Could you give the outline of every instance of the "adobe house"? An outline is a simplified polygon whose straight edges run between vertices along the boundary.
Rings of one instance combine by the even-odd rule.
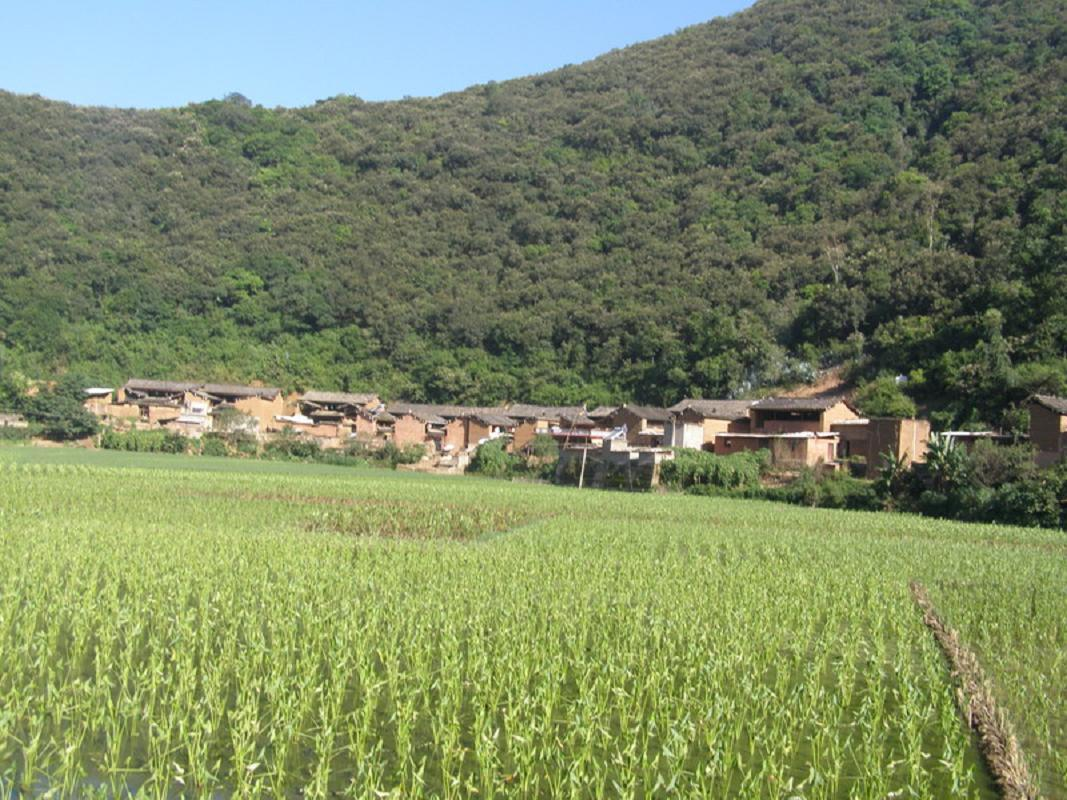
[[[229,384],[209,384],[201,386],[197,394],[207,400],[212,414],[222,409],[230,408],[241,414],[254,420],[254,425],[257,431],[266,431],[276,417],[285,414],[285,402],[280,389],[273,387],[257,387]]]
[[[503,437],[512,437],[517,427],[516,421],[509,416],[496,412],[480,411],[467,416],[468,425],[467,434],[468,447],[474,447],[491,440]]]
[[[867,478],[876,478],[880,469],[885,465],[886,453],[898,462],[903,459],[909,465],[925,460],[931,434],[930,421],[919,419],[895,418],[871,418],[867,424],[866,459],[867,467],[866,474]]]
[[[194,393],[200,384],[189,382],[180,382],[134,379],[130,379],[119,391],[118,404],[137,407],[138,411],[136,418],[148,424],[161,424],[177,419],[194,399]]]
[[[758,401],[751,406],[750,413],[752,423],[751,432],[768,434],[809,432],[816,433],[831,432],[831,426],[835,423],[860,417],[855,408],[847,401],[840,397],[804,398],[781,398],[768,398]]]
[[[372,411],[382,404],[375,393],[356,393],[309,391],[299,397],[297,401],[301,412],[310,418],[331,422],[341,422],[348,419],[355,419],[359,414]]]
[[[832,423],[830,427],[832,432],[837,433],[839,438],[838,458],[844,460],[855,458],[863,458],[866,464],[868,460],[868,427],[871,420],[864,418],[852,420],[844,420]]]
[[[626,440],[630,446],[659,447],[664,441],[666,425],[671,422],[671,415],[668,409],[627,404],[619,408],[610,418],[612,426],[616,428],[626,426]]]
[[[565,417],[573,418],[584,413],[584,406],[542,406],[527,404],[513,404],[504,413],[517,423],[513,435],[512,446],[515,451],[520,451],[538,435],[550,435],[552,426],[561,424],[561,420]]]
[[[713,452],[719,456],[728,456],[736,453],[753,451],[761,449],[770,449],[770,443],[771,435],[767,434],[737,433],[718,433],[713,442]]]
[[[1067,399],[1049,395],[1034,395],[1028,403],[1030,416],[1030,440],[1037,450],[1036,459],[1039,466],[1044,467],[1052,466],[1062,460],[1067,450]]]
[[[686,399],[668,409],[673,417],[665,430],[665,444],[669,446],[701,449],[709,444],[713,445],[716,434],[726,432],[747,432],[750,428],[749,409],[755,401],[737,400],[720,400]]]
[[[611,429],[600,424],[584,413],[561,417],[559,425],[553,426],[549,433],[561,448],[576,445],[590,444],[597,446],[601,445],[607,435],[611,433]]]
[[[755,433],[727,433],[716,434],[714,442],[714,451],[716,455],[725,456],[737,453],[765,449],[770,452],[770,464],[786,469],[795,469],[835,463],[839,440],[837,433],[822,433],[808,432],[761,434]]]
[[[387,406],[385,414],[379,414],[377,420],[385,438],[401,448],[416,444],[441,449],[446,444],[446,427],[450,421],[436,411],[438,407],[425,404],[395,403]],[[382,419],[386,415],[394,420],[391,425],[381,425]]]
[[[83,407],[91,413],[100,418],[106,418],[108,407],[114,403],[114,397],[115,393],[113,388],[101,387],[91,387],[83,390],[85,397],[83,401]]]
[[[586,412],[586,416],[593,420],[599,427],[611,427],[611,419],[619,408],[616,406],[608,406],[600,405],[591,410]]]
[[[831,433],[787,433],[771,437],[771,448],[772,464],[785,469],[813,468],[823,464],[831,464],[835,462],[839,440],[837,434]]]

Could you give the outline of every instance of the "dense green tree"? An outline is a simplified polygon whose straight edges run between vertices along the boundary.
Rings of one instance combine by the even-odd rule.
[[[967,2],[763,0],[745,12],[550,73],[426,99],[378,104],[343,95],[301,109],[265,109],[239,95],[159,112],[87,108],[0,93],[0,335],[11,372],[42,378],[70,369],[112,384],[131,376],[263,380],[290,388],[372,388],[390,397],[480,402],[673,401],[683,394],[736,395],[811,375],[816,368],[854,359],[866,379],[883,371],[910,376],[909,393],[950,424],[995,424],[1034,388],[1063,387],[1067,352],[1067,106],[1060,102],[1067,59],[1067,21],[1059,0]]]
[[[914,417],[917,411],[915,403],[904,392],[893,375],[883,374],[859,387],[855,396],[855,402],[861,413],[869,417]]]

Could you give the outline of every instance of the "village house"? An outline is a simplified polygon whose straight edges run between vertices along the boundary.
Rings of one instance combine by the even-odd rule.
[[[379,397],[373,393],[356,393],[309,391],[300,396],[297,402],[301,413],[319,423],[342,425],[347,425],[355,433],[369,433],[373,435],[375,431],[372,421],[381,404]]]
[[[489,441],[501,438],[507,438],[506,448],[512,450],[514,434],[518,426],[517,422],[505,413],[486,411],[479,411],[468,416],[467,446],[472,448]]]
[[[388,403],[384,413],[380,413],[376,420],[385,440],[401,448],[413,445],[420,445],[436,451],[465,447],[466,433],[466,426],[461,414],[451,414],[447,417],[438,411],[443,409],[447,411],[459,408],[424,404],[404,403]],[[449,426],[459,420],[458,427],[454,424],[450,433]]]
[[[552,426],[550,434],[561,448],[573,445],[590,445],[599,446],[612,432],[606,421],[598,422],[583,412],[572,416],[564,415],[560,420],[560,424]]]
[[[521,452],[537,435],[551,435],[553,426],[559,426],[563,417],[574,418],[584,413],[584,406],[543,406],[527,404],[513,404],[504,413],[516,423],[512,436],[512,449],[516,452]]]
[[[616,406],[610,406],[600,405],[591,410],[585,412],[585,415],[592,420],[600,427],[611,428],[611,419],[619,408]]]
[[[740,400],[720,400],[686,399],[668,409],[673,417],[666,426],[664,443],[668,446],[701,449],[709,445],[713,448],[715,437],[718,433],[733,432],[746,432],[750,430],[749,410],[754,401]]]
[[[85,397],[82,407],[102,420],[108,418],[108,407],[114,404],[115,400],[115,389],[107,387],[91,387],[83,390]]]
[[[404,432],[400,434],[393,433],[394,440],[431,445],[437,450],[450,453],[473,449],[486,440],[508,436],[509,442],[517,427],[517,423],[504,409],[497,407],[474,407],[454,405],[420,404],[399,402],[389,404],[385,410],[399,421],[405,417],[411,417],[423,424],[425,429],[423,438],[417,442],[415,428],[410,422],[403,426]]]
[[[850,461],[863,458],[864,464],[864,470],[868,457],[868,427],[870,420],[866,418],[858,418],[831,423],[831,432],[837,433],[839,437],[839,444],[837,458],[843,461]]]
[[[273,387],[258,387],[230,384],[218,384],[208,383],[198,388],[195,393],[208,402],[208,412],[216,421],[214,427],[218,430],[224,423],[218,421],[226,419],[228,413],[246,418],[247,422],[242,420],[238,425],[244,429],[261,432],[273,429],[275,418],[285,414],[285,401],[280,389]]]
[[[776,397],[759,400],[750,407],[751,433],[765,434],[811,432],[816,433],[830,433],[832,424],[846,420],[859,418],[857,411],[849,402],[839,397],[793,398]]]
[[[137,379],[130,379],[119,391],[116,403],[107,407],[107,416],[134,419],[151,426],[162,425],[177,420],[194,400],[194,392],[200,385],[196,383]]]
[[[659,447],[664,443],[666,426],[671,422],[671,414],[668,409],[627,404],[619,407],[610,418],[610,423],[613,428],[626,428],[626,440],[630,446],[643,447]]]
[[[1049,467],[1061,461],[1067,452],[1067,399],[1048,395],[1035,395],[1029,400],[1030,426],[1030,440],[1037,450],[1036,457],[1038,465],[1042,467]]]
[[[214,427],[214,421],[209,401],[204,398],[196,397],[191,399],[182,409],[179,416],[160,423],[166,430],[192,438],[199,438]]]

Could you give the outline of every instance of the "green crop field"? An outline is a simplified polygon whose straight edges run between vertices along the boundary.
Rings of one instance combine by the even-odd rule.
[[[900,515],[820,511],[763,503],[668,495],[637,495],[356,470],[0,447],[0,526],[6,571],[0,585],[0,796],[79,797],[612,797],[893,798],[996,797],[972,735],[956,707],[953,676],[908,592],[909,580],[921,580],[944,618],[978,654],[1046,797],[1064,796],[1067,776],[1067,541],[1060,533],[954,524]]]

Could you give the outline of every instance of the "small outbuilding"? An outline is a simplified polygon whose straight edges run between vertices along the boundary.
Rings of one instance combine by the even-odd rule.
[[[1038,465],[1044,467],[1051,466],[1064,459],[1067,449],[1067,399],[1049,395],[1033,395],[1028,403],[1030,415],[1030,440],[1037,450],[1036,458]]]

